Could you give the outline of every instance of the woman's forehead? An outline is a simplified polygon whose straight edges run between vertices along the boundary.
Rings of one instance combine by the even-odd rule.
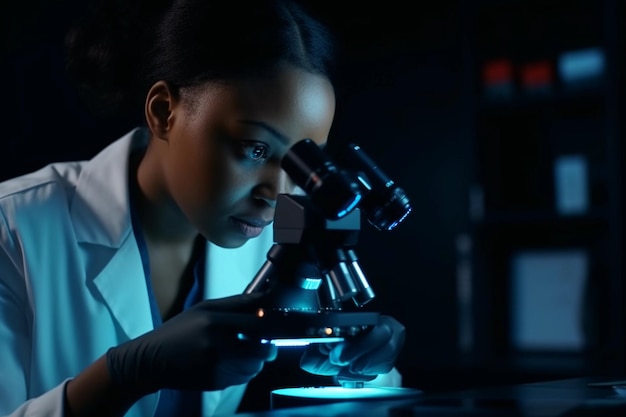
[[[325,77],[291,67],[284,67],[263,76],[246,78],[224,84],[210,84],[201,89],[195,101],[201,107],[200,114],[208,112],[212,114],[220,113],[222,117],[232,120],[243,121],[251,126],[262,127],[287,142],[292,143],[307,136],[320,144],[327,139],[335,112],[335,98],[333,86]]]

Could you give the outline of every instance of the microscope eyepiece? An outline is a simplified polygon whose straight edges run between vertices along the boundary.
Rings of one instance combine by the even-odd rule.
[[[307,193],[315,205],[330,219],[339,219],[353,210],[359,203],[362,196],[360,187],[356,179],[348,173],[339,169],[325,154],[317,144],[309,139],[303,139],[291,147],[281,161],[281,165],[293,181]]]
[[[309,139],[303,139],[292,146],[281,161],[281,165],[293,181],[305,191],[315,206],[329,219],[335,220],[344,216],[358,206],[370,224],[379,230],[393,230],[413,209],[404,190],[394,183],[363,150],[359,145],[350,144],[337,155],[338,166],[315,142]]]

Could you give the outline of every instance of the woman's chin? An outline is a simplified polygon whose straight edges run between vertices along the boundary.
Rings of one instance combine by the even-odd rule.
[[[228,249],[233,249],[238,248],[244,245],[251,238],[244,237],[240,235],[229,233],[228,236],[218,236],[220,237],[209,239],[212,243],[220,247]]]

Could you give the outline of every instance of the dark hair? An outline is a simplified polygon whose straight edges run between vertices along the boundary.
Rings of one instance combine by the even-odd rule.
[[[260,73],[273,67],[280,62],[285,62],[333,80],[333,38],[325,25],[308,10],[304,3],[293,0],[102,0],[85,19],[77,23],[67,34],[68,71],[89,102],[96,100],[103,105],[100,110],[141,108],[148,88],[157,81],[164,80],[176,89],[195,85],[210,80],[226,80]]]

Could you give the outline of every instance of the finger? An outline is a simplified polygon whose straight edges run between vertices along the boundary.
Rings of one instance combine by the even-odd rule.
[[[265,363],[264,361],[250,358],[231,358],[233,359],[220,361],[215,368],[215,374],[213,377],[212,385],[219,389],[229,386],[243,384],[248,382],[261,372]]]
[[[222,298],[205,300],[197,304],[195,308],[201,308],[208,311],[225,312],[252,313],[256,312],[256,309],[260,307],[262,301],[263,295],[262,293],[252,293],[248,294],[240,294]]]
[[[338,344],[336,343],[319,343],[321,344],[317,344],[317,346],[319,350],[320,353],[324,355],[328,355],[333,348]]]
[[[351,368],[354,372],[369,373],[387,373],[391,371],[404,345],[406,337],[406,332],[404,327],[394,319],[389,318],[390,325],[393,329],[393,336],[388,343],[382,346],[378,349],[365,356],[359,358],[351,364]]]
[[[278,351],[278,347],[270,343],[264,343],[258,340],[238,340],[234,343],[231,343],[223,346],[225,350],[224,355],[226,357],[234,357],[251,358],[266,362],[272,361],[276,359]]]
[[[347,367],[349,371],[354,374],[369,375],[375,375],[387,373],[392,370],[398,355],[398,350],[389,345],[384,345],[378,349],[370,352],[366,355],[363,355],[351,362]]]
[[[327,354],[321,352],[317,346],[311,346],[309,349],[305,350],[301,357],[300,364],[301,369],[312,374],[319,375],[332,376],[337,374],[341,368],[341,367],[330,362]]]
[[[351,372],[346,366],[346,368],[342,368],[339,372],[336,377],[336,381],[339,383],[346,382],[351,382],[362,381],[360,382],[370,381],[376,378],[378,375],[377,373],[369,374],[355,373]]]
[[[265,344],[259,342],[247,341],[240,341],[239,343],[225,347],[225,351],[221,352],[220,359],[216,365],[215,384],[224,387],[232,385],[237,385],[249,382],[253,378],[263,369],[265,363],[274,360],[277,356],[277,347],[269,343]]]
[[[359,358],[386,345],[389,350],[397,353],[401,350],[406,338],[406,330],[403,325],[391,316],[381,316],[380,323],[369,332],[352,339],[346,339],[345,345],[342,349],[330,354],[332,360],[336,360],[337,363],[353,362]],[[336,358],[333,355],[338,354]]]
[[[393,334],[391,329],[385,322],[374,327],[368,332],[353,338],[349,338],[332,349],[329,354],[329,358],[332,363],[343,366],[354,361],[360,357],[385,345],[387,345],[393,340]]]

